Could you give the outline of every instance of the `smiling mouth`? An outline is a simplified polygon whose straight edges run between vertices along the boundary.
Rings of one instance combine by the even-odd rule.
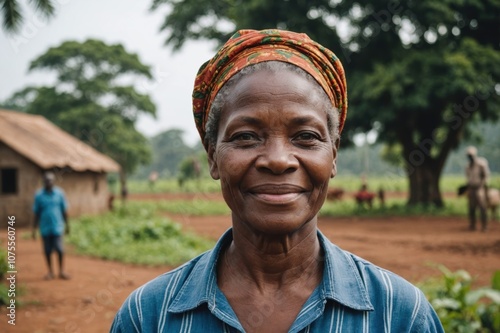
[[[279,203],[281,204],[290,202],[299,197],[301,193],[292,193],[280,194],[258,193],[253,193],[254,196],[263,201],[271,203]]]
[[[280,204],[292,202],[306,191],[301,187],[293,185],[279,185],[267,184],[253,187],[249,192],[253,196],[262,201],[269,203],[275,203]]]

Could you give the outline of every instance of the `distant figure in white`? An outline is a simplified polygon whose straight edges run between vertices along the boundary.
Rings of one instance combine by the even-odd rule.
[[[467,193],[469,205],[468,204],[469,226],[470,230],[476,230],[476,210],[479,208],[482,231],[486,231],[488,226],[487,209],[489,205],[488,190],[487,184],[490,172],[487,160],[482,157],[478,157],[477,150],[474,146],[469,146],[466,150],[466,154],[469,161],[465,169],[467,181]]]

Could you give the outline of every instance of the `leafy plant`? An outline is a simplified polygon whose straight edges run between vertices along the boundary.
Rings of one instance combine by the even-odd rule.
[[[73,223],[72,231],[69,237],[69,242],[74,245],[77,252],[102,258],[130,263],[157,265],[178,265],[213,247],[213,242],[209,241],[197,236],[183,232],[181,226],[156,214],[157,210],[155,205],[130,203],[125,207],[121,207],[115,211],[97,216],[82,217]]]
[[[206,216],[227,215],[230,213],[230,209],[224,201],[214,201],[198,199],[193,200],[174,200],[164,201],[156,204],[158,209],[162,211],[168,212],[174,214],[178,214],[194,216]]]
[[[473,290],[472,285],[473,280],[468,272],[461,270],[453,272],[443,266],[438,266],[443,275],[440,280],[429,280],[420,286],[429,298],[441,321],[446,332],[453,333],[489,333],[500,332],[500,271],[496,272],[493,277],[492,288],[485,287]]]
[[[3,283],[5,277],[5,273],[8,271],[8,267],[6,255],[5,251],[1,250],[3,251],[0,251],[0,282],[0,295],[0,305],[7,305],[9,301],[8,293],[8,289],[7,285]]]

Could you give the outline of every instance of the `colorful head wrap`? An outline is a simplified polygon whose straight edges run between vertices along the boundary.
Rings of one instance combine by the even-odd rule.
[[[339,108],[339,132],[343,130],[347,109],[347,90],[344,70],[339,60],[333,52],[310,39],[306,34],[272,29],[259,31],[253,30],[241,30],[234,34],[223,46],[214,57],[201,66],[196,77],[193,93],[193,110],[196,126],[203,142],[205,137],[206,124],[211,105],[221,87],[233,76],[244,67],[266,61],[280,61],[293,64],[309,73],[322,87],[335,107]]]

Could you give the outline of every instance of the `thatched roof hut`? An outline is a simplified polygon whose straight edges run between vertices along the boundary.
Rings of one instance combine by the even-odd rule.
[[[60,187],[65,191],[70,207],[69,214],[72,216],[102,212],[107,209],[109,193],[107,187],[106,174],[110,172],[118,172],[121,168],[115,161],[59,128],[42,116],[0,109],[0,212],[3,216],[14,215],[19,226],[31,224],[33,217],[31,210],[34,194],[42,185],[42,175],[44,171],[51,170],[56,174],[56,185]],[[6,224],[3,220],[0,225]]]

